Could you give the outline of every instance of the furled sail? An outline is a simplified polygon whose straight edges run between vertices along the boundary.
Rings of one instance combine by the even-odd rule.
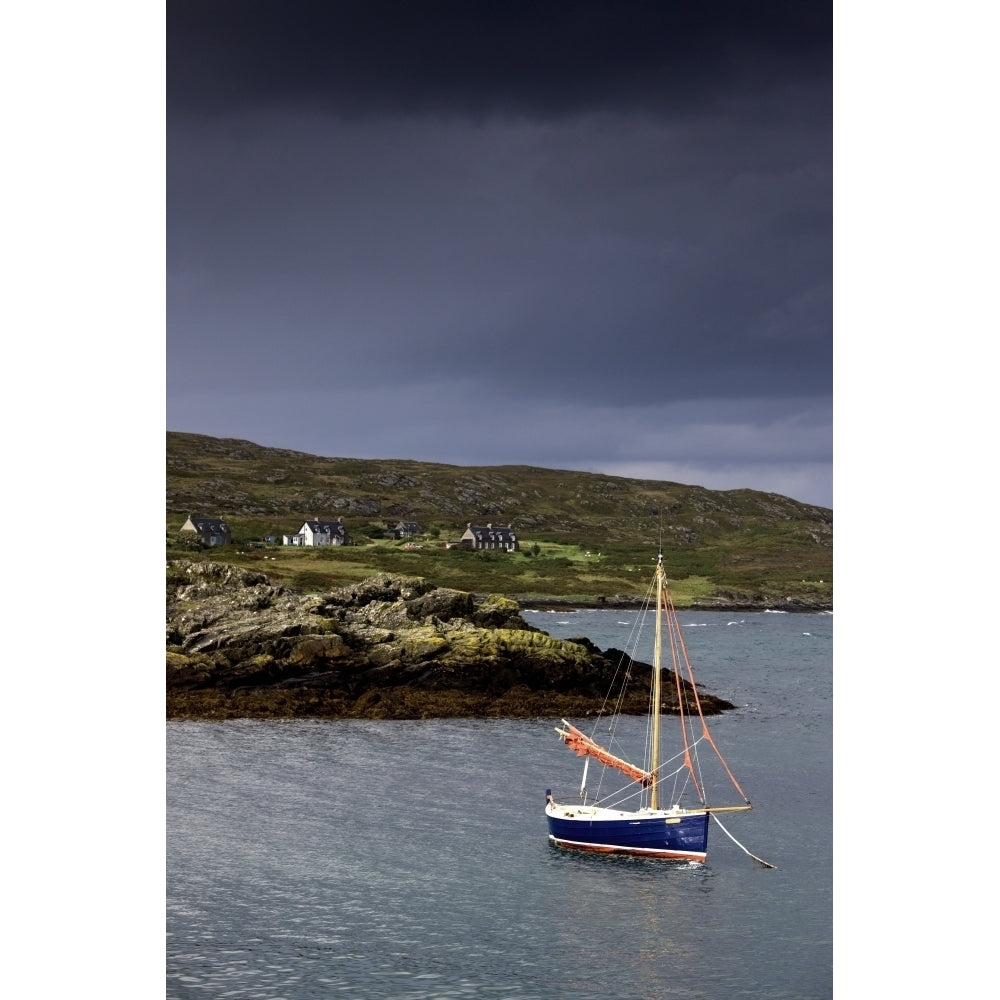
[[[577,756],[585,756],[592,757],[604,764],[615,768],[634,780],[641,782],[643,786],[649,786],[651,782],[651,777],[649,773],[615,756],[563,719],[562,721],[566,729],[556,728],[556,732],[561,736],[564,743],[576,752]]]

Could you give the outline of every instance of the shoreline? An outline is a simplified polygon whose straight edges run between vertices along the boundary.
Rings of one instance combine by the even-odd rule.
[[[812,604],[793,600],[782,605],[777,602],[747,602],[695,603],[688,605],[676,605],[678,612],[701,612],[705,611],[732,612],[762,612],[804,614],[827,612],[833,613],[833,605],[820,603]],[[571,612],[581,610],[641,610],[646,602],[639,600],[603,601],[583,601],[579,602],[554,598],[527,601],[516,597],[510,597],[520,605],[522,611],[560,611]]]
[[[565,639],[550,635],[536,613],[569,614],[587,610],[640,611],[649,603],[638,599],[572,600],[548,597],[522,601],[497,594],[479,595],[437,587],[420,578],[383,574],[320,596],[271,585],[264,574],[209,562],[178,561],[167,565],[166,708],[167,719],[304,718],[388,719],[586,717],[601,711],[626,654],[599,649],[590,638]],[[759,600],[733,601],[725,594],[709,608],[700,602],[679,611],[810,613],[826,610],[788,599],[771,606]],[[678,678],[678,686],[663,693],[662,712],[679,712],[688,682]],[[643,714],[648,706],[648,691],[621,697],[618,708],[626,714]],[[736,706],[706,691],[698,692],[699,710],[713,715]],[[587,624],[572,626],[585,633]]]

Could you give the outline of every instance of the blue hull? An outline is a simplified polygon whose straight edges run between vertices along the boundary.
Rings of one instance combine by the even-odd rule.
[[[627,815],[621,818],[595,818],[581,814],[569,819],[547,814],[550,841],[558,846],[601,853],[625,854],[683,860],[702,861],[706,858],[709,815],[705,813],[678,817]]]

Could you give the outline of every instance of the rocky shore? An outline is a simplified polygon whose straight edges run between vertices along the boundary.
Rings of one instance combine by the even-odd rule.
[[[632,664],[619,649],[602,651],[585,638],[555,639],[523,621],[519,604],[501,595],[477,595],[435,586],[422,579],[383,574],[325,594],[306,594],[270,583],[266,575],[210,562],[179,560],[166,563],[166,707],[168,719],[293,718],[413,719],[455,717],[582,717],[599,711],[617,670]],[[647,691],[641,683],[626,699],[624,711],[640,715],[646,711]],[[711,715],[733,708],[733,704],[698,690],[702,709]],[[676,713],[679,708],[673,685],[665,685],[663,711]],[[690,687],[684,684],[685,700],[691,708]]]

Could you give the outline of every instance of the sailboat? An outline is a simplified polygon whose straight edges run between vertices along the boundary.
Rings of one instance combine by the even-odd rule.
[[[596,734],[610,716],[610,740],[602,737],[603,745],[565,720],[555,729],[564,743],[585,759],[583,780],[576,801],[557,800],[547,788],[545,809],[550,843],[562,848],[702,863],[707,857],[709,821],[717,813],[751,810],[751,804],[712,739],[697,692],[681,630],[666,579],[661,550],[640,622],[648,619],[655,593],[655,633],[645,759],[641,766],[616,753],[617,711],[603,712],[593,730]],[[668,680],[676,686],[680,742],[676,755],[667,757],[661,745],[661,713],[664,691],[663,645],[670,647],[673,670]],[[710,804],[705,784],[707,750],[714,751],[713,766],[743,801],[736,804]],[[602,765],[601,788],[609,771],[617,786],[607,795],[587,796],[587,767],[592,759]],[[622,787],[620,774],[628,780]],[[774,866],[755,858],[768,868]]]

